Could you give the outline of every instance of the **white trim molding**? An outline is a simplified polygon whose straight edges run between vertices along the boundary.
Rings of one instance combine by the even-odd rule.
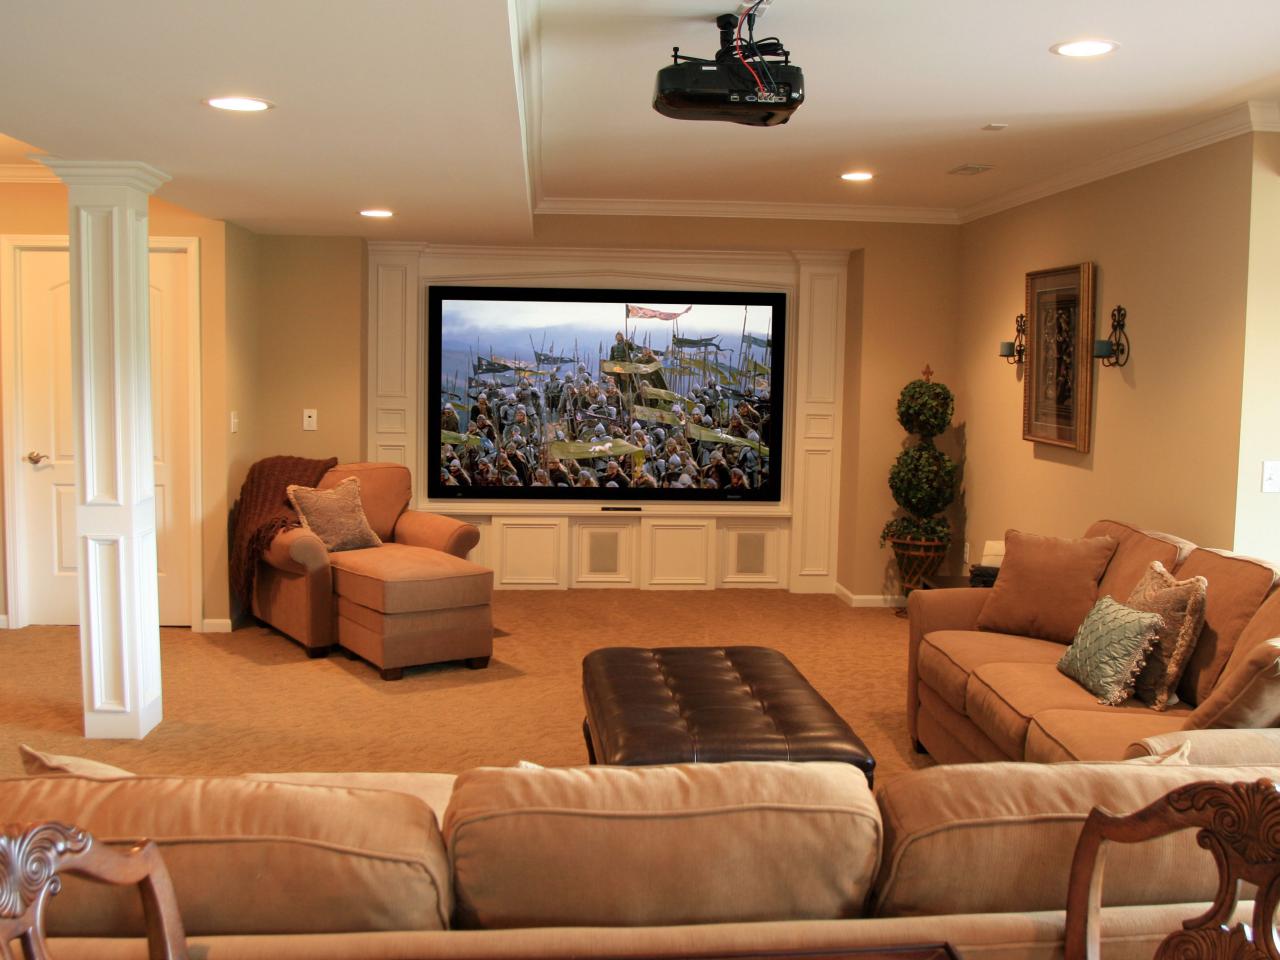
[[[840,600],[850,607],[855,608],[892,608],[899,609],[906,607],[906,598],[894,595],[858,595],[854,594],[842,585],[837,584],[834,592]]]
[[[9,163],[0,165],[0,183],[58,183],[62,181],[47,167],[38,163]]]
[[[535,214],[546,215],[650,216],[671,217],[804,220],[809,221],[880,222],[939,224],[956,224],[960,222],[957,211],[947,208],[754,201],[687,201],[632,199],[589,199],[548,197],[537,200]]]

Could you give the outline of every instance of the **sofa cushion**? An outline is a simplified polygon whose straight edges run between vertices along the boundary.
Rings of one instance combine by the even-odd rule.
[[[1132,696],[1134,685],[1152,645],[1156,640],[1163,622],[1159,614],[1138,611],[1105,595],[1098,600],[1081,625],[1074,641],[1058,662],[1058,669],[1095,695],[1100,703],[1113,706],[1121,704]]]
[[[1122,711],[1153,712],[1143,704],[1131,700],[1117,707],[1099,704],[1094,696],[1074,681],[1059,672],[1055,665],[1032,663],[999,663],[980,666],[971,675],[966,692],[967,714],[977,727],[1012,759],[1024,758],[1026,740],[1031,718],[1044,709],[1075,709],[1115,715]]]
[[[1231,656],[1223,670],[1220,681],[1233,671],[1237,665],[1250,657],[1253,647],[1267,640],[1280,637],[1280,589],[1274,589],[1242,630],[1232,650]]]
[[[1268,728],[1264,729],[1204,729],[1176,731],[1147,737],[1132,744],[1126,752],[1127,759],[1162,753],[1182,743],[1190,747],[1189,763],[1205,765],[1227,765],[1266,764],[1280,766],[1280,729]]]
[[[1170,712],[1146,710],[1109,711],[1062,709],[1038,710],[1030,721],[1025,750],[1025,759],[1030,762],[1049,763],[1068,761],[1116,761],[1126,759],[1131,745],[1136,741],[1181,729],[1188,715],[1188,708],[1184,707]]]
[[[928,633],[920,643],[917,668],[920,680],[929,686],[951,707],[961,713],[965,712],[965,693],[969,675],[980,665],[993,662],[1027,662],[1056,664],[1062,653],[1062,646],[1054,642],[1019,635],[969,630],[945,630]]]
[[[1203,575],[1207,582],[1204,626],[1178,687],[1179,697],[1194,706],[1206,699],[1221,675],[1241,633],[1260,607],[1280,575],[1280,570],[1262,561],[1204,548],[1196,548],[1173,573],[1181,580]]]
[[[1217,728],[1265,728],[1280,725],[1280,637],[1254,645],[1246,659],[1236,664],[1230,673],[1221,680],[1210,694],[1196,709],[1185,725],[1187,729]]]
[[[388,542],[380,547],[334,554],[331,558],[335,593],[358,604],[385,613],[407,613],[487,604],[491,600],[493,572],[469,561],[435,550]]]
[[[1115,813],[1134,812],[1179,786],[1202,780],[1253,780],[1280,775],[1280,766],[1212,767],[1162,764],[1092,763],[1058,764],[999,763],[940,766],[891,779],[877,791],[885,835],[885,852],[877,880],[874,913],[878,916],[997,913],[1064,909],[1073,852],[1084,820],[1094,805]],[[1217,872],[1212,855],[1196,844],[1196,831],[1187,830],[1147,843],[1109,846],[1103,895],[1105,904],[1157,904],[1211,900],[1217,887]],[[963,882],[957,882],[957,864],[963,869]]]
[[[408,505],[411,495],[411,475],[407,468],[399,464],[362,462],[337,465],[326,473],[318,485],[320,489],[332,488],[348,477],[356,477],[360,483],[361,501],[370,525],[381,540],[391,541],[396,521]]]
[[[1036,637],[1070,644],[1077,630],[1096,600],[1098,583],[1116,547],[1116,542],[1108,537],[1070,540],[1026,534],[1010,529],[1005,536],[1006,551],[999,576],[979,614],[978,629]]]
[[[1169,570],[1173,570],[1196,547],[1193,543],[1171,535],[1153,531],[1142,530],[1130,524],[1112,520],[1101,520],[1091,525],[1083,535],[1087,538],[1107,536],[1117,541],[1117,547],[1099,583],[1098,595],[1110,595],[1118,599],[1129,596],[1148,569],[1152,561],[1158,560]]]
[[[878,811],[862,772],[847,763],[774,761],[640,767],[478,768],[459,775],[443,827],[452,864],[460,927],[636,926],[851,917],[861,915],[879,857],[881,836]]]
[[[380,546],[382,541],[370,526],[361,504],[359,479],[349,476],[331,488],[321,489],[291,484],[286,489],[287,496],[301,520],[304,527],[320,538],[329,553]]]
[[[1160,561],[1153,561],[1148,570],[1125,602],[1133,608],[1158,614],[1163,621],[1135,685],[1135,696],[1158,711],[1178,702],[1176,687],[1202,632],[1207,581],[1202,577],[1179,580],[1172,576]]]
[[[418,798],[432,810],[437,823],[441,821],[450,799],[456,775],[443,773],[397,772],[277,772],[273,773],[247,773],[242,775],[246,780],[388,791],[407,794]]]
[[[970,719],[947,704],[927,686],[919,687],[919,702],[917,722],[919,740],[938,764],[1001,761],[1013,759],[998,748]]]
[[[61,820],[84,828],[106,843],[125,843],[144,836],[156,841],[171,876],[186,931],[189,935],[324,933],[350,931],[445,929],[452,905],[447,858],[432,811],[421,800],[403,793],[222,778],[140,777],[107,781],[70,777],[45,777],[0,781],[0,808],[8,821]],[[49,904],[48,930],[56,936],[137,936],[144,928],[137,891],[68,878],[61,894]]]

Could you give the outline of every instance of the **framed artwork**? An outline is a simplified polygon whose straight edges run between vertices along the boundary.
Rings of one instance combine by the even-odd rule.
[[[1092,387],[1092,351],[1094,332],[1094,264],[1087,262],[1065,267],[1032,272],[1026,275],[1027,363],[1024,385],[1023,439],[1074,449],[1083,453],[1089,451]]]

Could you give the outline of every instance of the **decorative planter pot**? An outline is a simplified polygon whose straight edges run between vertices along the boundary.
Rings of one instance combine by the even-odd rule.
[[[946,554],[948,546],[945,542],[936,540],[902,539],[891,539],[890,543],[900,570],[904,595],[921,586],[923,579],[933,573],[941,563]]]

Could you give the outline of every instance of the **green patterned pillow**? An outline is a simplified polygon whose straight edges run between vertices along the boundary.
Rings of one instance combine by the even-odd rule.
[[[1108,595],[1098,600],[1079,628],[1074,641],[1058,663],[1058,670],[1078,682],[1096,696],[1100,703],[1117,706],[1133,695],[1135,682],[1164,622],[1159,614],[1141,612],[1118,602]]]

